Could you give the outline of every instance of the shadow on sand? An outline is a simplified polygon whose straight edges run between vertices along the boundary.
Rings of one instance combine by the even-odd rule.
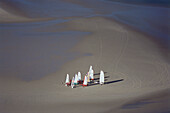
[[[123,81],[125,79],[120,79],[118,80],[110,81],[103,83],[106,84],[110,84]]]
[[[107,81],[107,78],[111,77],[109,76],[105,76],[104,79],[105,77],[105,81]],[[94,78],[94,80],[99,80],[101,78]]]
[[[111,84],[123,81],[125,79],[121,79],[112,81],[107,81],[107,79],[105,79],[105,83],[103,85]],[[87,88],[88,87],[93,86],[100,85],[99,80],[99,78],[95,78],[97,79],[97,83],[96,84],[94,80],[92,83],[88,84]],[[82,87],[83,81],[81,81],[81,83],[79,85],[75,86],[75,88]],[[108,76],[104,77],[106,78],[110,77]]]
[[[93,75],[100,75],[100,73],[96,73]],[[105,75],[107,72],[104,72]]]
[[[104,86],[106,84],[110,84],[120,82],[124,80],[125,79],[118,79],[120,80],[109,81],[104,83]],[[89,87],[90,86],[101,85],[98,83],[92,83],[87,86]],[[99,81],[98,80],[98,82],[99,82]]]

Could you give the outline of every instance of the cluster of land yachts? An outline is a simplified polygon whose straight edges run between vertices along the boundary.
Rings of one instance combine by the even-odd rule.
[[[65,86],[71,86],[71,88],[74,88],[78,85],[82,85],[84,87],[89,85],[94,82],[94,69],[93,71],[92,66],[90,66],[90,68],[86,75],[85,74],[83,81],[81,78],[81,74],[79,71],[77,75],[76,73],[75,75],[72,79],[71,81],[69,78],[69,74],[67,74],[65,84]],[[101,85],[104,84],[104,73],[101,69],[100,74],[99,82],[95,82],[97,83],[100,83]]]

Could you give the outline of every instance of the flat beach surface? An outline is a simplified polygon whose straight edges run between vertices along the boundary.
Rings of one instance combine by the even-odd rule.
[[[71,16],[62,18],[62,23],[59,19],[53,20],[47,18],[34,21],[34,19],[26,17],[20,18],[20,16],[16,15],[13,20],[11,17],[7,23],[8,16],[3,17],[7,20],[0,20],[1,24],[1,62],[2,60],[0,76],[0,112],[5,113],[168,113],[170,110],[170,83],[169,48],[152,36],[142,32],[141,31],[123,24],[109,17],[97,16],[86,17],[78,16]],[[105,84],[101,86],[101,85],[95,83],[87,87],[78,86],[73,89],[64,85],[66,74],[69,74],[71,79],[79,70],[82,74],[82,76],[86,75],[90,65],[92,65],[95,73],[95,81],[98,81],[100,69],[105,72]],[[15,35],[13,37],[8,34],[8,32]],[[21,19],[20,23],[18,23],[18,19]],[[2,14],[6,15],[4,12]]]

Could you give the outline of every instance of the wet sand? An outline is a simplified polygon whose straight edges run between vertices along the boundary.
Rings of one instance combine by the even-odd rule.
[[[35,79],[30,81],[25,81],[18,77],[11,75],[15,75],[18,73],[9,73],[10,76],[0,76],[0,112],[7,113],[80,113],[137,113],[164,113],[169,112],[169,101],[170,75],[169,71],[170,67],[167,57],[164,57],[161,50],[168,50],[168,48],[162,48],[147,35],[143,34],[113,20],[97,16],[99,17],[80,18],[66,22],[50,26],[50,29],[45,28],[37,30],[40,32],[57,32],[61,31],[63,32],[67,31],[90,32],[90,34],[82,36],[81,40],[73,46],[69,46],[69,50],[66,52],[73,53],[79,53],[76,58],[68,61],[62,65],[60,69],[39,79]],[[95,84],[84,88],[80,86],[73,89],[64,86],[65,77],[68,72],[72,78],[75,73],[80,71],[84,77],[87,72],[91,64],[95,72],[95,79],[98,79],[100,70],[105,71],[106,84],[102,86]],[[57,26],[66,26],[64,27],[57,30]],[[69,43],[70,42],[66,40],[60,44]],[[7,50],[1,47],[1,51],[7,51]],[[54,45],[59,43],[52,40]],[[64,53],[59,59],[65,55]],[[47,64],[51,61],[47,60]],[[69,36],[74,37],[74,34]],[[45,43],[41,43],[42,46]],[[17,16],[18,19],[21,18]]]

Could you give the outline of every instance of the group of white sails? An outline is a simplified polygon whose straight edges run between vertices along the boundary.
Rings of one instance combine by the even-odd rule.
[[[81,77],[81,72],[78,72],[78,74],[74,74],[76,75],[72,78],[72,80],[69,79],[69,74],[66,75],[65,87],[66,86],[71,86],[71,88],[73,88],[77,85],[82,85],[84,87],[85,86],[89,86],[87,85],[91,83],[91,81],[94,81],[94,69],[93,71],[92,66],[90,66],[90,68],[88,72],[84,77],[84,79],[82,82]],[[104,84],[104,73],[101,69],[100,74],[100,78],[99,82],[101,85]]]

